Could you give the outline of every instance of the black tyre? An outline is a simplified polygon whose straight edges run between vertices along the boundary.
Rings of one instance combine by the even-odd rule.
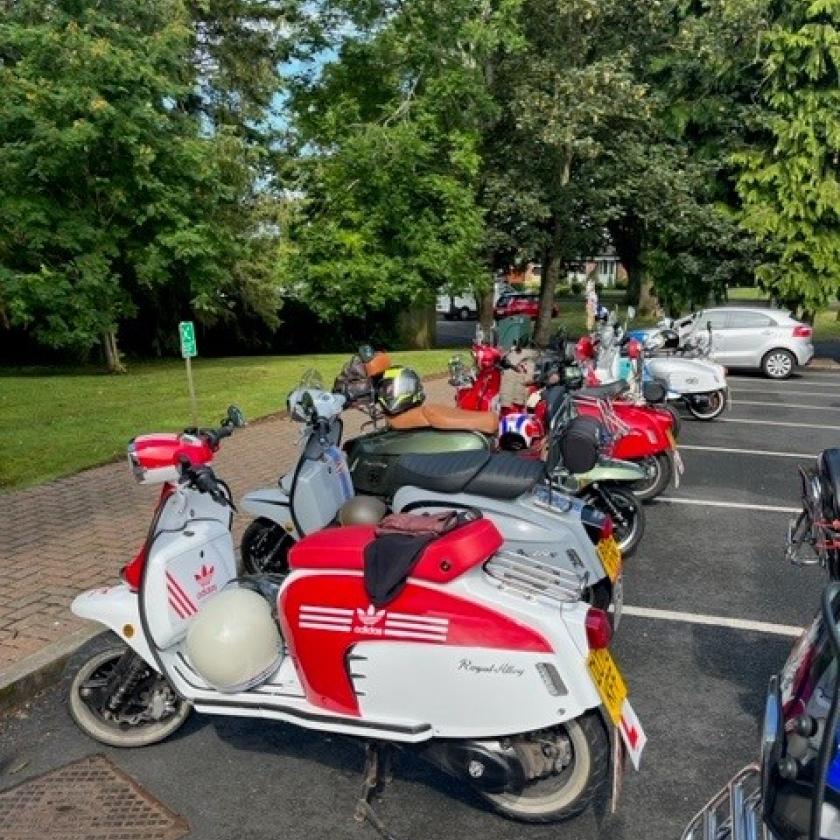
[[[469,320],[471,314],[469,309],[466,306],[460,309],[459,314],[460,320],[464,321]]]
[[[610,516],[614,527],[614,536],[624,557],[629,557],[634,553],[643,536],[645,527],[645,515],[641,501],[630,491],[621,487],[612,485],[601,488],[599,492],[594,491],[585,495],[585,501]]]
[[[697,401],[689,397],[685,398],[686,407],[691,414],[698,420],[709,421],[716,419],[724,410],[726,406],[726,392],[723,390],[718,390],[707,395],[707,400],[702,401]]]
[[[113,632],[105,632],[91,639],[72,656],[65,670],[68,707],[73,720],[89,736],[102,743],[117,747],[142,747],[162,741],[173,733],[184,723],[192,708],[191,704],[178,696],[166,678],[145,663]],[[140,674],[129,694],[116,712],[108,708],[105,690],[117,667],[125,664],[128,659],[141,666]]]
[[[538,735],[560,745],[569,761],[562,769],[528,783],[519,794],[509,793],[494,794],[478,791],[479,795],[501,814],[509,818],[528,823],[550,823],[563,821],[579,815],[606,795],[610,774],[610,739],[602,720],[598,712],[591,712]]]
[[[789,378],[795,370],[796,364],[796,359],[790,351],[780,348],[769,351],[763,358],[761,364],[762,373],[769,378],[779,380]]]
[[[648,476],[629,485],[631,491],[640,501],[650,501],[666,490],[671,481],[673,468],[671,460],[667,453],[664,452],[635,461],[648,472]]]
[[[672,433],[675,439],[678,438],[681,428],[681,418],[679,413],[675,407],[670,404],[663,406],[670,414],[672,418]]]
[[[253,521],[245,530],[240,544],[243,567],[247,574],[283,574],[288,572],[288,553],[295,540],[281,525],[264,518],[260,518]]]

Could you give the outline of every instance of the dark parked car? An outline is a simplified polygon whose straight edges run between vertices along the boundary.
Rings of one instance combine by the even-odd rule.
[[[504,294],[497,301],[494,308],[494,315],[497,320],[508,317],[523,315],[533,319],[537,319],[539,308],[539,296],[535,294]],[[559,313],[559,306],[555,303],[552,307],[552,317],[557,317]]]

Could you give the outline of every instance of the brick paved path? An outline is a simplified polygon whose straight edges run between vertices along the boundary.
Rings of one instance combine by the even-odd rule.
[[[0,671],[83,625],[69,610],[70,600],[82,590],[115,581],[119,569],[130,559],[142,544],[153,510],[158,488],[135,484],[124,461],[100,467],[37,487],[1,496],[4,514],[0,537]],[[246,427],[224,441],[213,467],[230,485],[237,501],[245,492],[273,482],[296,461],[299,426],[284,418],[277,418]],[[428,400],[452,405],[452,389],[443,379],[426,382]],[[356,411],[345,414],[345,436],[355,436],[366,417]],[[251,518],[244,512],[235,517],[235,543]],[[138,429],[138,434],[164,430]]]

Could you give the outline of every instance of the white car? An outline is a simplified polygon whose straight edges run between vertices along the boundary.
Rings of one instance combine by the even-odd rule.
[[[701,310],[693,315],[676,321],[674,325],[682,339],[712,327],[712,359],[726,367],[759,370],[769,378],[784,379],[790,376],[798,366],[805,366],[813,358],[812,327],[796,320],[786,310],[754,307],[721,307]]]
[[[478,305],[474,295],[470,293],[458,294],[460,295],[441,294],[437,296],[436,312],[447,320],[457,319],[464,320],[477,317],[478,313]]]

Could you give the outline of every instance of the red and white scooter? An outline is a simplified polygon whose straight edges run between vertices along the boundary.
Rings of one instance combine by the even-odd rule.
[[[228,488],[209,468],[214,452],[242,417],[234,411],[220,429],[136,438],[128,449],[136,478],[163,486],[143,550],[123,571],[123,582],[83,593],[73,601],[72,611],[109,629],[79,651],[70,663],[70,710],[84,732],[111,746],[138,746],[154,743],[176,731],[193,707],[203,713],[274,719],[321,731],[357,736],[368,745],[368,764],[358,816],[376,821],[369,803],[390,745],[408,747],[470,786],[501,813],[525,821],[558,821],[577,815],[619,783],[625,753],[637,767],[646,740],[628,699],[626,686],[609,651],[610,627],[606,614],[579,600],[584,581],[524,553],[505,552],[497,528],[477,513],[461,512],[436,534],[409,536],[404,519],[394,533],[369,525],[329,527],[302,539],[290,550],[287,575],[238,578],[231,537],[232,505]],[[297,412],[311,411],[306,392],[298,392]],[[408,515],[409,526],[430,522],[429,518]]]

